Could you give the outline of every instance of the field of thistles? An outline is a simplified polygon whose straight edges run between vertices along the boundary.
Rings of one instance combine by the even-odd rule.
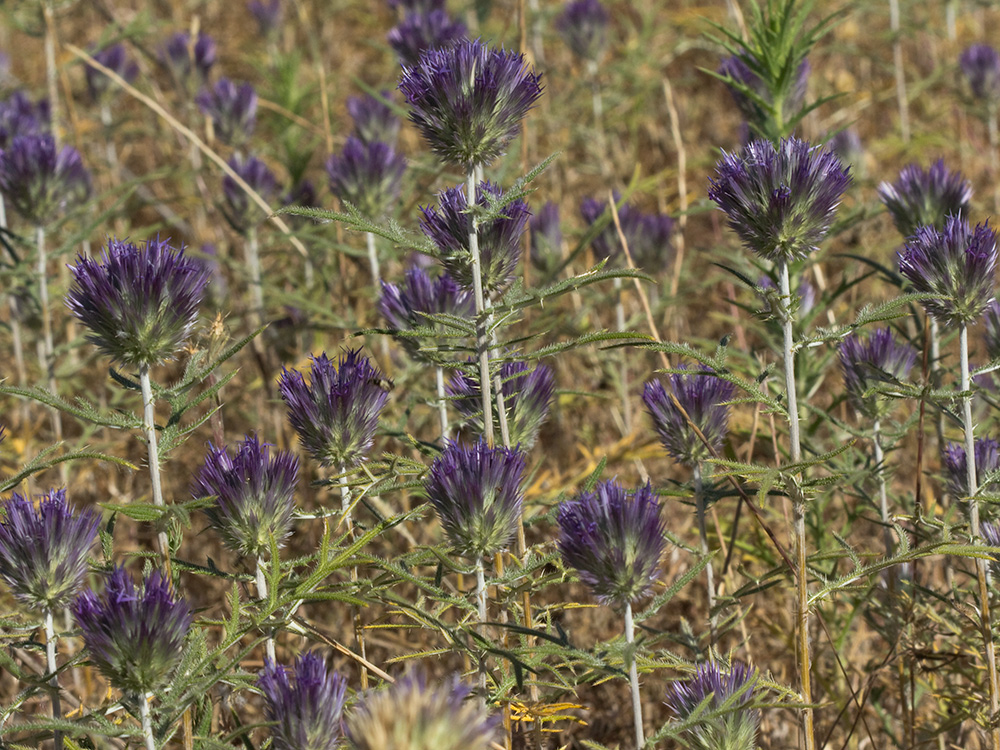
[[[0,750],[487,750],[591,748],[1000,750],[1000,313],[996,216],[1000,209],[1000,10],[968,0],[825,4],[800,0],[228,0],[23,0],[0,5]]]

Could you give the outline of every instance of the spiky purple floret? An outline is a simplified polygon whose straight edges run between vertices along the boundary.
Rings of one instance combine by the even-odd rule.
[[[457,282],[467,288],[472,288],[473,280],[469,247],[469,235],[472,225],[472,217],[467,211],[468,204],[465,190],[460,186],[448,189],[439,194],[439,207],[422,207],[421,229],[434,242],[441,254],[442,265]],[[530,213],[527,203],[519,198],[505,205],[498,217],[478,224],[478,238],[483,289],[488,292],[502,289],[513,279],[520,254],[520,244]],[[503,192],[499,185],[486,181],[478,184],[476,205],[484,211],[489,210],[490,201],[503,203]]]
[[[348,719],[348,735],[352,747],[358,750],[385,750],[389,748],[405,748],[409,750],[489,750],[497,739],[501,728],[501,716],[491,712],[458,675],[429,683],[421,673],[411,672],[383,690],[366,693]]]
[[[0,191],[8,202],[30,223],[41,226],[58,218],[58,214],[86,200],[90,193],[90,178],[78,151],[70,146],[58,147],[52,134],[16,136],[0,154]]]
[[[128,366],[154,366],[175,356],[188,337],[195,324],[209,274],[204,265],[185,256],[183,248],[175,251],[167,241],[157,237],[140,246],[111,237],[100,261],[78,255],[77,265],[71,268],[74,278],[73,285],[65,299],[70,310],[90,331],[88,339],[114,360]]]
[[[984,544],[991,547],[1000,547],[1000,525],[988,522],[983,522],[980,527],[980,531]],[[993,577],[1000,577],[1000,558],[995,556],[990,558],[990,565]]]
[[[235,455],[230,455],[227,448],[210,446],[204,464],[192,484],[192,493],[195,497],[216,496],[215,503],[205,510],[210,522],[222,538],[227,547],[245,556],[258,557],[269,551],[272,537],[280,546],[291,532],[294,495],[298,477],[298,459],[291,454],[281,451],[271,454],[269,445],[260,443],[256,435],[248,435],[243,442],[238,443]]]
[[[594,492],[583,492],[573,500],[564,502],[559,506],[557,518],[560,529],[558,545],[564,564],[577,570],[582,581],[588,585],[601,603],[612,606],[621,606],[646,596],[659,576],[659,562],[665,547],[664,528],[660,518],[660,508],[655,492],[649,483],[629,492],[615,480],[599,482]]]
[[[772,96],[764,82],[754,70],[759,65],[751,52],[743,51],[741,55],[728,57],[721,63],[717,71],[719,75],[730,78],[735,83],[744,85],[759,98],[772,106]],[[790,91],[784,98],[781,115],[786,120],[795,115],[802,109],[805,100],[811,67],[809,61],[804,59],[799,65]],[[767,116],[762,104],[731,84],[726,84],[735,103],[748,124],[759,127]]]
[[[709,196],[727,214],[730,226],[738,235],[748,249],[773,262],[787,262],[806,257],[826,235],[836,209],[851,179],[849,172],[829,150],[812,146],[795,138],[787,138],[775,144],[767,140],[754,140],[737,153],[726,154],[716,167],[716,178],[712,179]]]
[[[266,713],[268,721],[275,723],[271,730],[273,750],[333,750],[340,746],[342,733],[342,714],[346,698],[347,682],[340,674],[328,672],[323,659],[313,652],[306,652],[296,659],[293,681],[284,667],[268,660],[258,678],[258,686],[266,698]]]
[[[73,611],[91,660],[115,687],[129,694],[141,696],[164,685],[181,656],[184,643],[192,621],[191,611],[186,601],[173,595],[169,581],[156,569],[138,588],[129,573],[123,567],[115,567],[108,578],[101,597],[87,590],[74,601]]]
[[[548,200],[538,212],[529,219],[530,235],[530,257],[533,264],[543,270],[550,270],[560,261],[562,252],[562,236],[558,204]]]
[[[755,750],[760,718],[759,710],[746,708],[755,700],[757,676],[755,668],[740,662],[734,662],[728,670],[715,663],[703,663],[698,665],[695,676],[688,680],[673,682],[666,692],[666,704],[681,721],[690,717],[702,702],[710,698],[705,711],[712,712],[726,707],[730,710],[719,716],[705,720],[689,730],[694,746],[699,750],[718,750],[722,748],[734,750]]]
[[[212,120],[215,135],[223,142],[234,147],[240,147],[254,131],[258,101],[258,97],[252,85],[248,83],[238,85],[226,78],[221,78],[210,88],[202,90],[196,98],[197,103],[202,112]]]
[[[1000,302],[993,298],[988,304],[984,311],[983,319],[984,323],[984,336],[987,353],[991,360],[1000,358]]]
[[[228,165],[253,189],[268,203],[276,198],[280,190],[277,180],[265,163],[254,156],[245,157],[234,154],[228,161]],[[231,176],[227,175],[222,180],[223,193],[226,203],[226,216],[237,231],[244,232],[263,216],[256,203],[252,203],[248,195]]]
[[[279,390],[288,410],[289,419],[307,452],[323,466],[352,467],[361,462],[372,444],[379,416],[387,401],[388,394],[382,385],[383,376],[358,349],[345,351],[336,366],[325,354],[311,357],[310,383],[296,370],[283,370],[279,384]]]
[[[391,92],[384,90],[377,96],[367,94],[362,97],[349,97],[346,104],[348,112],[354,123],[354,135],[365,144],[381,142],[395,148],[400,128],[400,121],[388,104],[391,100]]]
[[[16,599],[33,610],[53,612],[68,605],[80,586],[86,572],[89,552],[96,538],[101,519],[100,514],[90,508],[75,514],[67,503],[65,489],[53,490],[43,497],[36,508],[30,499],[15,493],[4,506],[5,513],[0,525],[0,579],[5,581]],[[0,426],[0,441],[3,437],[3,430]]]
[[[847,392],[858,411],[870,418],[879,418],[884,411],[884,400],[875,395],[865,397],[866,392],[877,382],[894,383],[905,380],[916,359],[917,351],[907,342],[897,340],[889,327],[876,330],[865,340],[862,336],[852,333],[844,339],[839,348],[838,353]]]
[[[947,216],[968,216],[973,192],[972,185],[960,172],[948,170],[943,160],[938,160],[926,171],[917,164],[910,164],[902,169],[895,183],[882,182],[877,189],[880,198],[887,208],[898,231],[905,237],[911,237],[920,226],[930,226],[943,231]]]
[[[505,548],[515,534],[523,500],[522,483],[526,460],[523,453],[517,448],[489,447],[483,439],[471,446],[451,442],[431,466],[424,488],[449,540],[458,553],[474,559],[481,559]]]
[[[591,245],[595,255],[599,259],[616,259],[623,253],[618,231],[612,219],[592,240]],[[628,203],[620,203],[620,196],[616,191],[613,195],[616,205],[616,209],[623,234],[627,240],[635,234],[642,219],[642,213],[635,207]],[[609,209],[607,202],[591,198],[585,198],[581,203],[580,210],[581,216],[592,227]]]
[[[387,34],[387,41],[396,53],[402,66],[415,66],[424,52],[452,47],[465,38],[467,28],[461,21],[454,19],[442,8],[424,11],[407,11],[402,21]]]
[[[959,443],[948,443],[942,453],[942,463],[945,475],[947,492],[955,499],[967,498],[969,494],[965,446]],[[995,483],[985,487],[981,483],[988,474],[1000,468],[1000,442],[992,438],[984,437],[975,439],[975,453],[977,485],[980,491],[995,492],[1000,488]]]
[[[260,35],[266,37],[274,33],[280,28],[283,18],[283,9],[281,0],[251,0],[247,5],[247,9],[257,22]]]
[[[987,101],[994,101],[1000,98],[1000,54],[991,46],[983,44],[969,46],[960,56],[960,66],[975,97]]]
[[[541,424],[547,419],[555,394],[554,377],[550,368],[544,365],[538,365],[531,370],[525,362],[512,361],[502,364],[500,374],[505,407],[507,411],[510,443],[528,450],[535,444]],[[481,392],[478,371],[468,374],[460,370],[456,370],[447,388],[447,392],[457,410],[481,431],[482,427]]]
[[[508,144],[519,132],[520,122],[541,95],[540,76],[531,71],[522,54],[491,47],[479,40],[463,40],[451,48],[426,51],[416,63],[404,68],[399,86],[412,110],[410,118],[429,142],[433,151],[448,163],[460,166],[468,173],[476,166],[486,166],[505,152]]]
[[[351,203],[365,216],[377,218],[391,211],[393,204],[399,197],[402,176],[405,169],[405,159],[386,143],[378,142],[365,143],[351,135],[346,141],[343,151],[338,155],[331,155],[327,162],[330,190],[342,201]]]
[[[128,82],[134,80],[138,73],[138,67],[134,61],[130,59],[123,44],[115,44],[94,53],[92,58]],[[94,101],[99,101],[116,93],[118,88],[104,73],[86,64],[84,69],[87,86],[91,97]]]
[[[725,404],[736,397],[736,389],[733,384],[718,377],[710,371],[674,373],[666,379],[681,406],[715,450],[719,450],[728,432],[729,406]],[[645,383],[643,399],[662,444],[669,454],[681,463],[692,466],[709,457],[710,453],[688,424],[670,398],[662,381],[655,379]]]
[[[431,327],[438,328],[443,335],[455,335],[455,329],[438,324],[427,316],[442,315],[471,319],[475,311],[473,295],[469,290],[461,288],[446,272],[432,280],[425,270],[417,266],[413,266],[406,271],[403,284],[399,286],[385,281],[381,281],[382,293],[378,303],[378,309],[390,328],[400,331]],[[413,358],[423,361],[427,361],[426,350],[436,348],[436,343],[412,337],[401,337],[401,342]]]
[[[0,148],[6,148],[16,136],[41,135],[48,133],[51,127],[50,105],[47,99],[41,97],[37,102],[33,102],[24,91],[16,91],[0,104]]]
[[[961,216],[953,216],[946,219],[943,231],[930,226],[918,227],[914,235],[907,240],[903,251],[897,254],[900,271],[910,282],[915,292],[939,295],[921,302],[928,314],[947,325],[962,325],[974,323],[983,312],[993,295],[998,255],[995,232],[985,223],[972,228]]]
[[[193,44],[189,32],[176,32],[170,37],[161,50],[161,60],[167,67],[180,87],[184,89],[197,88],[204,84],[217,57],[217,49],[215,41],[210,36],[200,33]]]
[[[607,32],[609,21],[608,12],[599,0],[574,0],[565,5],[562,14],[556,19],[555,27],[574,55],[583,60],[598,63],[603,56],[607,42]]]

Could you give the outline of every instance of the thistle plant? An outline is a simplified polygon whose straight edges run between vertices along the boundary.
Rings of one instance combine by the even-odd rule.
[[[789,455],[792,465],[802,461],[794,359],[794,318],[790,296],[789,262],[807,257],[826,234],[840,200],[850,181],[849,172],[832,153],[794,138],[787,138],[775,143],[763,140],[753,141],[737,153],[726,154],[716,167],[717,175],[711,182],[709,196],[727,215],[730,225],[748,249],[776,265],[782,302],[783,354],[789,430]],[[794,478],[789,478],[789,492],[793,499],[797,573],[797,623],[799,663],[803,702],[811,704],[811,656],[808,635],[809,614],[805,517],[806,499]],[[807,705],[803,712],[804,732],[807,750],[814,750],[815,744],[812,707]]]
[[[323,659],[315,652],[305,652],[296,659],[293,680],[289,675],[288,670],[271,659],[266,661],[257,683],[265,698],[267,720],[273,722],[271,747],[275,750],[332,750],[342,746],[342,714],[346,698],[347,682],[338,674],[328,672]]]
[[[226,448],[216,448],[210,445],[204,464],[192,484],[192,494],[196,497],[214,496],[216,502],[205,511],[212,526],[219,534],[228,548],[241,555],[254,558],[256,562],[256,582],[258,598],[267,601],[268,593],[264,554],[270,552],[272,543],[280,547],[291,532],[295,490],[298,478],[298,460],[288,452],[270,453],[268,444],[262,444],[256,435],[248,435],[232,456]],[[273,635],[269,634],[266,643],[267,656],[272,662],[275,658]]]
[[[465,39],[467,28],[461,21],[452,19],[445,9],[441,7],[427,10],[408,10],[399,24],[392,29],[387,36],[387,41],[395,52],[402,66],[412,66],[418,63],[424,52],[445,49],[455,45]]]
[[[23,91],[15,91],[6,99],[0,102],[0,148],[6,149],[16,136],[45,135],[51,130],[51,115],[49,103],[45,98],[34,101]]]
[[[588,585],[602,604],[624,609],[626,643],[630,649],[634,641],[632,604],[649,593],[660,574],[660,559],[665,548],[664,527],[660,518],[660,507],[654,491],[648,483],[631,492],[612,480],[598,483],[594,492],[583,492],[574,499],[560,504],[557,517],[560,533],[558,545],[564,564],[577,570],[582,581]],[[629,665],[636,743],[637,748],[643,747],[645,740],[636,662],[633,654]]]
[[[238,149],[244,145],[254,131],[258,101],[258,96],[250,83],[237,84],[226,78],[220,78],[212,87],[202,90],[196,98],[196,102],[204,115],[211,120],[215,136],[224,143]]]
[[[86,338],[114,362],[138,370],[143,403],[143,429],[146,440],[154,506],[164,507],[155,421],[155,402],[150,375],[150,369],[176,356],[193,330],[209,275],[204,265],[185,256],[183,248],[175,251],[168,241],[157,238],[146,241],[143,246],[111,238],[100,260],[79,256],[75,267],[71,267],[74,282],[65,300],[69,310],[90,331]],[[159,550],[164,567],[169,571],[170,551],[166,532],[158,532]]]
[[[750,52],[742,49],[739,54],[728,57],[720,64],[717,73],[726,82],[734,102],[746,121],[752,133],[761,134],[766,132],[769,118],[779,112],[771,89],[761,76],[762,68],[760,61]],[[808,59],[802,59],[798,64],[793,78],[780,103],[780,115],[782,123],[793,121],[804,106],[811,67]]]
[[[694,676],[687,680],[673,682],[667,690],[666,704],[681,721],[707,714],[706,718],[688,731],[686,737],[690,747],[700,750],[756,750],[756,740],[760,722],[760,710],[748,707],[754,702],[758,690],[756,668],[735,661],[729,669],[713,661],[698,665]]]
[[[959,443],[949,443],[944,446],[941,457],[946,489],[954,499],[966,499],[972,496],[968,482],[968,467],[965,446]],[[983,485],[982,481],[984,477],[1000,468],[1000,443],[995,438],[981,437],[975,439],[974,454],[977,488],[985,492],[996,492],[997,484]]]
[[[927,171],[916,164],[909,164],[901,170],[895,183],[881,182],[878,188],[878,195],[887,208],[898,231],[905,238],[912,237],[922,225],[942,230],[949,215],[968,217],[973,191],[971,183],[959,172],[948,169],[943,160],[938,160]]]
[[[156,570],[137,587],[128,571],[121,567],[115,567],[108,577],[103,595],[99,596],[92,591],[86,591],[77,598],[73,606],[73,612],[91,661],[113,686],[127,694],[133,703],[137,704],[146,750],[157,750],[147,694],[154,693],[166,684],[180,659],[192,619],[188,604],[172,592],[169,579]]]
[[[347,734],[351,747],[357,750],[394,750],[401,747],[410,750],[490,750],[501,732],[501,717],[488,709],[472,696],[472,689],[456,675],[446,680],[430,682],[421,675],[411,673],[382,690],[365,694],[347,718]]]

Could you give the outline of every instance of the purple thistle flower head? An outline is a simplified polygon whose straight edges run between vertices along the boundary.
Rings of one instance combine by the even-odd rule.
[[[410,118],[430,144],[433,151],[447,163],[461,166],[467,174],[475,167],[488,165],[505,152],[508,144],[519,132],[520,122],[541,95],[540,76],[529,69],[522,54],[491,47],[479,40],[463,40],[452,48],[426,51],[415,64],[405,66],[399,86],[412,110]]]
[[[68,309],[91,331],[87,338],[115,361],[131,367],[151,367],[174,357],[187,339],[195,324],[209,273],[203,264],[184,255],[183,248],[175,251],[167,240],[156,238],[148,241],[142,246],[111,238],[100,262],[79,255],[76,267],[71,267],[75,281],[66,298]]]
[[[726,154],[716,167],[717,177],[711,180],[709,196],[727,214],[730,226],[738,235],[748,249],[773,262],[787,262],[806,257],[826,235],[836,209],[850,181],[849,172],[829,150],[813,147],[797,138],[781,139],[777,145],[767,140],[755,140],[736,153]]]
[[[726,85],[737,107],[751,129],[760,133],[769,115],[761,102],[773,107],[773,94],[755,70],[759,65],[754,55],[746,50],[741,55],[728,57],[720,64],[717,73],[732,80]],[[808,78],[811,71],[810,63],[804,58],[796,71],[796,77],[783,101],[781,116],[784,121],[788,121],[802,110],[807,92]],[[752,97],[732,84],[740,84],[748,89],[756,98]]]
[[[47,99],[42,98],[33,103],[26,93],[22,91],[14,91],[9,98],[0,103],[0,148],[6,149],[12,140],[18,136],[39,136],[47,134],[51,127],[51,119],[50,106]]]
[[[7,148],[0,152],[0,191],[8,202],[28,221],[37,226],[42,226],[56,218],[58,214],[86,200],[90,193],[90,178],[77,150],[69,146],[58,148],[52,134],[18,136],[12,139]]]
[[[138,67],[134,61],[130,59],[123,44],[116,44],[93,53],[93,58],[100,64],[114,72],[128,82],[134,80],[138,73]],[[89,94],[94,101],[100,101],[111,98],[117,91],[117,86],[102,72],[86,64],[84,71]]]
[[[434,242],[441,254],[441,262],[449,274],[463,287],[472,288],[473,280],[468,240],[472,225],[465,190],[460,186],[446,190],[439,195],[439,207],[421,207],[423,218],[420,223],[422,231]],[[502,289],[513,279],[520,254],[520,240],[527,226],[530,211],[525,201],[517,199],[506,204],[496,218],[481,221],[478,226],[478,238],[481,263],[482,284],[484,291],[496,291]],[[486,181],[478,184],[476,206],[483,211],[489,211],[491,202],[501,205],[504,201],[503,192],[499,185]]]
[[[291,531],[294,495],[298,477],[298,460],[292,454],[280,451],[272,455],[267,444],[260,443],[256,435],[248,435],[237,447],[235,455],[231,456],[226,448],[216,448],[210,445],[204,464],[193,482],[192,493],[195,497],[216,496],[216,502],[206,510],[211,524],[220,535],[228,548],[244,556],[257,558],[269,551],[272,536],[280,546]]]
[[[518,445],[527,450],[534,446],[542,423],[547,419],[555,394],[554,378],[551,369],[543,364],[531,369],[524,362],[512,361],[503,363],[500,369],[503,396],[508,418],[508,426],[511,444]],[[457,369],[447,388],[448,395],[452,397],[454,406],[466,419],[470,420],[478,431],[482,430],[481,390],[478,368],[470,375]]]
[[[533,264],[541,270],[546,271],[553,270],[561,259],[562,253],[562,236],[558,204],[548,200],[538,212],[529,219],[530,235],[530,258]]]
[[[728,432],[729,406],[725,403],[735,398],[737,390],[733,384],[718,377],[710,371],[692,372],[670,374],[667,379],[670,387],[683,409],[717,452]],[[708,450],[688,424],[669,396],[662,381],[655,379],[645,383],[643,399],[662,444],[669,454],[682,464],[694,466],[710,456]]]
[[[939,297],[922,301],[925,311],[944,324],[959,325],[974,323],[984,311],[993,294],[998,256],[995,232],[985,223],[972,228],[961,216],[951,216],[946,221],[943,231],[930,226],[921,226],[907,241],[902,252],[898,253],[900,271],[911,283],[915,292],[933,294]]]
[[[481,438],[476,444],[468,447],[456,442],[449,444],[432,465],[424,489],[450,542],[459,554],[480,560],[505,548],[515,534],[523,500],[522,482],[526,459],[518,448],[489,447]]]
[[[137,587],[129,573],[123,567],[115,567],[109,576],[102,597],[88,590],[75,599],[73,611],[91,660],[115,687],[129,694],[142,696],[163,686],[181,657],[184,643],[193,619],[187,602],[173,594],[169,581],[157,569]]]
[[[967,475],[968,470],[964,445],[957,443],[948,443],[942,453],[942,461],[948,493],[955,499],[969,498],[969,490]],[[983,437],[976,439],[974,444],[977,485],[980,491],[994,493],[1000,490],[1000,486],[994,483],[984,487],[983,480],[988,474],[1000,468],[1000,442],[992,438]]]
[[[343,152],[339,155],[331,155],[327,162],[330,190],[342,201],[354,205],[361,214],[377,219],[388,213],[399,196],[402,176],[405,169],[405,159],[386,143],[378,142],[365,143],[351,135],[346,141]]]
[[[984,312],[984,336],[987,353],[991,360],[1000,358],[1000,302],[993,298],[988,304]]]
[[[905,237],[913,236],[920,226],[930,226],[938,230],[943,230],[947,216],[968,216],[973,192],[971,183],[959,172],[949,170],[942,160],[938,160],[927,172],[915,163],[902,168],[896,183],[881,182],[877,191],[881,200],[886,206],[898,231]]]
[[[391,92],[383,90],[378,97],[368,94],[362,97],[349,97],[346,104],[348,112],[354,123],[354,134],[364,144],[381,142],[395,148],[400,128],[400,120],[394,113],[388,103],[391,99]]]
[[[599,482],[594,492],[583,492],[573,500],[564,502],[559,506],[557,518],[560,529],[558,545],[564,564],[577,570],[582,581],[589,586],[602,604],[619,607],[646,596],[659,576],[659,562],[665,547],[664,528],[660,518],[660,507],[654,491],[649,483],[631,492],[612,480]]]
[[[346,698],[347,682],[340,674],[328,672],[323,659],[312,651],[299,655],[296,661],[293,681],[284,667],[267,660],[258,680],[258,685],[266,698],[266,713],[268,721],[276,723],[272,728],[272,750],[334,750],[342,745],[342,714]]]
[[[208,35],[200,33],[194,42],[188,32],[175,32],[161,49],[161,60],[170,71],[176,83],[184,91],[200,88],[207,81],[209,73],[217,58],[217,49],[215,41]]]
[[[196,101],[203,114],[212,120],[215,135],[224,143],[234,147],[242,146],[253,132],[255,125],[258,102],[258,97],[251,84],[245,83],[238,85],[226,78],[220,78],[212,88],[205,89],[196,97]]]
[[[30,499],[14,493],[4,507],[5,513],[0,523],[0,577],[8,586],[16,599],[33,610],[53,612],[68,605],[79,588],[86,573],[89,552],[96,539],[101,518],[92,508],[75,514],[67,502],[65,490],[49,490],[36,507]],[[0,441],[4,430],[0,426]]]
[[[607,34],[609,19],[607,11],[599,0],[574,0],[565,4],[562,14],[555,21],[556,29],[574,55],[583,61],[599,63],[603,57],[607,43]]]
[[[983,539],[984,544],[991,547],[1000,547],[1000,525],[989,522],[983,522],[980,527],[980,533]],[[990,567],[994,578],[1000,576],[1000,558],[993,556],[990,560]]]
[[[429,682],[421,673],[411,672],[387,688],[365,694],[347,721],[351,747],[359,750],[489,750],[497,739],[501,728],[501,717],[484,706],[482,701],[474,696],[472,688],[455,675],[448,679]]]
[[[335,366],[325,353],[311,359],[310,383],[296,370],[283,370],[279,384],[281,396],[286,405],[290,421],[307,452],[323,466],[352,467],[360,463],[372,445],[379,416],[388,399],[388,394],[382,385],[383,375],[359,350],[348,350]]]
[[[876,383],[880,382],[893,384],[906,379],[918,353],[909,343],[898,341],[889,327],[874,331],[865,341],[860,335],[853,333],[846,337],[840,346],[838,352],[846,389],[856,409],[869,418],[876,419],[885,415],[888,410],[886,402],[876,394],[865,397],[866,392]]]
[[[263,215],[256,203],[252,203],[249,196],[232,177],[226,175],[221,182],[226,205],[224,211],[229,221],[236,231],[244,233],[255,223],[261,219]],[[228,162],[229,166],[254,190],[269,204],[276,199],[280,191],[277,179],[264,162],[253,156],[245,157],[233,155]]]
[[[432,280],[425,270],[416,265],[406,271],[403,284],[398,287],[394,284],[382,281],[382,293],[378,303],[378,309],[390,328],[401,331],[432,327],[442,336],[456,336],[455,329],[435,321],[428,316],[444,315],[471,320],[474,314],[474,300],[471,292],[458,286],[454,280],[444,272]],[[414,359],[428,362],[427,352],[436,348],[436,342],[413,337],[401,337],[400,341]]]
[[[722,712],[706,719],[689,730],[692,746],[698,750],[716,750],[723,748],[734,750],[755,750],[760,720],[760,710],[747,708],[755,700],[757,677],[756,669],[741,662],[735,662],[727,669],[715,663],[698,664],[695,675],[691,679],[673,682],[666,692],[666,704],[681,721],[689,718],[704,701],[708,700],[705,712]]]
[[[257,22],[260,36],[267,37],[275,33],[280,29],[283,19],[283,8],[281,0],[251,0],[247,5],[247,9]]]
[[[443,7],[425,11],[407,11],[402,21],[387,34],[387,41],[396,53],[401,65],[405,67],[416,65],[424,52],[452,47],[464,39],[467,31],[466,27],[461,21],[453,19]]]
[[[974,97],[985,102],[994,102],[1000,99],[1000,54],[991,46],[983,44],[969,46],[960,56],[959,62]]]

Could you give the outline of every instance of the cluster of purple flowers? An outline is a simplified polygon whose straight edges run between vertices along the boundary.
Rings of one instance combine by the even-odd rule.
[[[964,445],[956,443],[947,443],[942,452],[942,463],[944,471],[946,488],[951,497],[957,499],[969,498],[966,452]],[[1000,468],[1000,442],[992,438],[982,437],[975,440],[974,447],[977,488],[981,491],[994,492],[999,489],[995,483],[984,487],[982,481],[989,474]]]
[[[300,655],[296,660],[293,680],[283,666],[267,661],[258,679],[258,685],[265,697],[267,719],[275,725],[271,729],[273,750],[333,750],[342,744],[342,714],[346,698],[347,683],[339,674],[329,673],[322,658],[312,651]]]
[[[751,707],[758,691],[756,669],[741,662],[734,662],[731,667],[725,668],[714,662],[699,664],[692,679],[673,682],[667,692],[667,705],[679,719],[684,720],[707,714],[706,718],[690,729],[687,736],[696,750],[717,750],[722,747],[731,750],[756,750],[756,740],[760,722],[760,711]]]

